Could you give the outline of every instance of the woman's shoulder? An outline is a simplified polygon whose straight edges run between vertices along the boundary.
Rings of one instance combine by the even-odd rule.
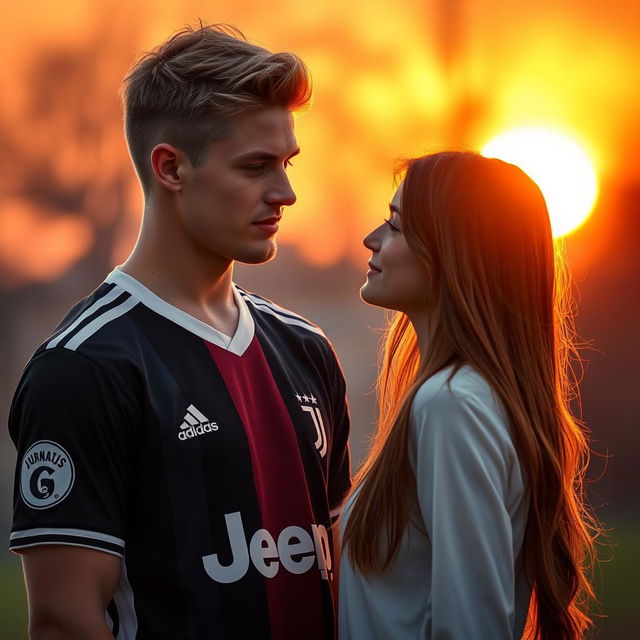
[[[467,399],[471,399],[491,405],[495,404],[497,400],[493,391],[486,379],[470,365],[463,365],[457,368],[452,366],[444,368],[424,381],[415,394],[414,404],[415,408],[446,406],[450,404],[458,404]]]
[[[412,406],[412,415],[415,427],[419,429],[423,426],[429,425],[429,430],[445,429],[453,436],[456,431],[490,431],[494,435],[503,436],[510,440],[508,421],[502,404],[485,377],[468,364],[458,368],[448,367],[438,372],[426,380],[417,391]]]

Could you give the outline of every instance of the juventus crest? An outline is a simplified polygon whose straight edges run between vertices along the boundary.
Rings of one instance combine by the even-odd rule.
[[[296,398],[300,402],[302,411],[306,412],[310,417],[314,425],[317,437],[314,445],[322,458],[327,454],[327,440],[326,433],[321,413],[317,404],[317,399],[312,395],[302,395],[296,394]]]

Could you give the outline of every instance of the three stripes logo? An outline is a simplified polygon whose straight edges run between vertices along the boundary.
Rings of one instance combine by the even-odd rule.
[[[322,458],[327,454],[327,440],[326,433],[321,413],[318,407],[312,405],[317,405],[317,399],[312,395],[302,395],[296,394],[296,398],[301,403],[301,408],[304,412],[309,414],[313,422],[317,436],[314,445]]]
[[[179,428],[178,436],[179,440],[185,441],[204,434],[213,432],[218,430],[218,424],[210,420],[192,404],[188,407],[182,423]]]

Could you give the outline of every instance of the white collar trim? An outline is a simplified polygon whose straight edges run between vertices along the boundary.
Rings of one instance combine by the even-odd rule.
[[[133,277],[116,267],[107,277],[105,282],[115,284],[128,292],[147,307],[205,340],[239,356],[245,352],[253,338],[255,330],[254,320],[244,300],[237,289],[235,283],[232,283],[232,290],[239,313],[239,319],[235,334],[231,337],[227,336],[210,325],[205,323],[167,302],[158,296]]]

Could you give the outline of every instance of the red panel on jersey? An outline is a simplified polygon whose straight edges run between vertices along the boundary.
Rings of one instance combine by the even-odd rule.
[[[281,531],[291,525],[299,526],[311,535],[311,525],[314,519],[295,429],[257,338],[256,336],[241,357],[212,344],[206,344],[223,378],[245,428],[251,452],[253,471],[261,512],[263,527],[268,530],[276,542]],[[313,566],[304,573],[296,575],[287,571],[281,563],[277,573],[273,578],[265,578],[271,630],[273,640],[324,639],[323,598],[320,572],[315,561]],[[254,532],[246,532],[249,537]]]

